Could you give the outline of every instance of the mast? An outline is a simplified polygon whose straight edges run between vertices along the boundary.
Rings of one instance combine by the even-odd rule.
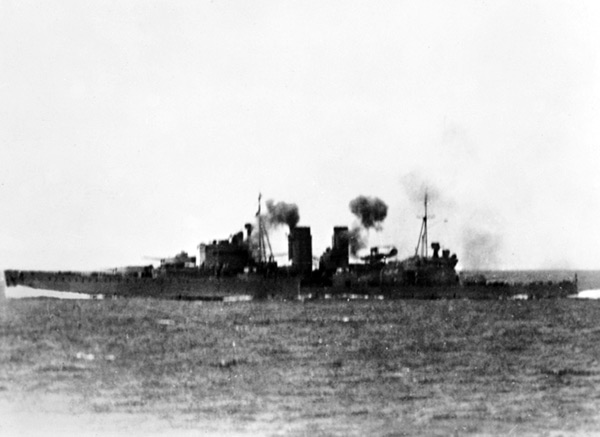
[[[258,222],[258,232],[259,234],[258,239],[258,243],[259,247],[258,254],[259,262],[263,262],[265,258],[265,251],[263,237],[263,229],[261,213],[261,198],[263,194],[259,193],[258,198],[258,209],[256,215]]]
[[[427,210],[428,200],[428,195],[426,190],[424,198],[424,215],[422,219],[422,224],[417,245],[415,252],[415,256],[419,256],[419,249],[421,249],[420,254],[421,257],[427,258],[428,254],[428,235],[427,226],[428,214]]]

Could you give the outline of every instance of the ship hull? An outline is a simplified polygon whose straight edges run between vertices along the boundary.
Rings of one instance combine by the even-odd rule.
[[[185,275],[165,276],[153,278],[126,277],[107,275],[103,276],[85,275],[73,273],[24,271],[5,271],[6,286],[24,285],[32,288],[97,295],[123,297],[144,297],[186,300],[221,300],[237,296],[243,296],[253,299],[295,299],[299,297],[320,298],[326,297],[339,298],[354,296],[362,298],[411,299],[506,299],[517,298],[530,299],[563,298],[577,293],[577,281],[537,282],[513,284],[506,283],[441,285],[437,286],[409,286],[397,284],[363,284],[359,283],[343,284],[302,286],[299,277],[274,276],[270,277],[252,274],[227,277]]]
[[[261,299],[278,298],[291,299],[297,297],[300,281],[297,277],[266,277],[259,275],[243,275],[227,277],[183,275],[152,278],[124,277],[107,275],[103,276],[93,276],[70,273],[42,272],[28,271],[5,271],[6,286],[24,285],[31,288],[96,295],[102,295],[106,297],[143,297],[186,300],[221,300],[234,296],[248,296],[253,299]]]
[[[562,281],[549,283],[495,284],[476,284],[465,285],[461,284],[440,286],[368,285],[344,286],[314,287],[310,293],[303,289],[303,294],[318,298],[358,298],[413,299],[461,299],[484,300],[515,299],[541,299],[564,298],[578,293],[577,281]]]

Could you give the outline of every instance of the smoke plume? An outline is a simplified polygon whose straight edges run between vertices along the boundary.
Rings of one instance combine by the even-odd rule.
[[[383,222],[387,215],[388,207],[384,201],[376,197],[369,197],[361,195],[351,201],[349,205],[350,211],[358,218],[365,229],[375,228],[376,230],[380,230]]]
[[[362,249],[367,248],[367,240],[363,230],[361,226],[355,226],[349,230],[347,236],[351,254],[355,255]]]
[[[356,255],[360,249],[367,248],[368,240],[368,233],[369,229],[373,228],[377,231],[382,230],[382,223],[385,219],[387,215],[388,207],[384,201],[376,197],[369,197],[361,195],[352,200],[349,204],[350,211],[356,216],[359,222],[352,227],[348,232],[348,238],[350,246],[351,255]]]
[[[413,171],[401,177],[401,181],[407,196],[411,202],[421,204],[422,204],[427,193],[428,201],[438,203],[443,200],[439,189],[430,181],[421,175],[417,171]]]
[[[498,255],[501,247],[501,239],[499,235],[494,233],[470,227],[463,230],[463,249],[464,253],[460,255],[465,268],[474,270],[489,269],[497,266],[499,259]]]
[[[267,223],[272,226],[277,226],[285,224],[289,227],[290,230],[294,229],[300,220],[299,211],[296,204],[291,204],[281,201],[277,203],[271,199],[266,202],[267,211],[266,218]]]

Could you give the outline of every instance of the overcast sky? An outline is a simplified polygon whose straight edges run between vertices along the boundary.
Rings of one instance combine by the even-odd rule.
[[[144,257],[165,257],[183,250],[194,252],[199,243],[228,237],[254,218],[259,191],[264,198],[296,203],[300,211],[300,225],[311,226],[315,256],[330,244],[333,225],[353,225],[348,203],[359,194],[380,197],[390,206],[382,231],[369,234],[371,244],[396,244],[402,256],[414,253],[422,211],[421,196],[426,186],[430,193],[430,238],[457,253],[463,267],[530,268],[600,268],[600,62],[600,5],[594,1],[295,1],[16,1],[0,1],[0,268],[41,269],[89,269],[149,263]],[[271,235],[276,251],[287,250],[285,227]]]

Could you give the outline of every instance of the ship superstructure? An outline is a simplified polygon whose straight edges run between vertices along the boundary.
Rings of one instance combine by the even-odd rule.
[[[390,263],[384,270],[382,274],[384,279],[389,280],[391,276],[400,274],[402,278],[398,278],[403,285],[412,286],[454,286],[458,285],[459,279],[455,269],[458,262],[456,254],[450,254],[450,250],[444,249],[440,252],[440,243],[434,242],[431,244],[432,256],[429,256],[428,249],[428,196],[426,192],[424,199],[424,213],[419,237],[414,256],[408,258],[400,262]]]
[[[362,263],[350,263],[347,249],[343,249],[344,240],[340,239],[340,235],[347,235],[347,228],[334,227],[333,245],[331,249],[327,250],[321,259],[321,269],[331,274],[332,287],[336,292],[340,290],[353,291],[364,293],[383,293],[387,295],[401,294],[409,289],[439,287],[451,288],[459,286],[459,279],[455,269],[459,259],[447,249],[440,250],[440,243],[436,242],[431,243],[432,255],[429,257],[428,244],[428,198],[425,194],[424,203],[424,211],[418,240],[414,255],[402,260],[396,260],[398,252],[395,246],[379,247],[372,247],[367,255],[359,257]]]

